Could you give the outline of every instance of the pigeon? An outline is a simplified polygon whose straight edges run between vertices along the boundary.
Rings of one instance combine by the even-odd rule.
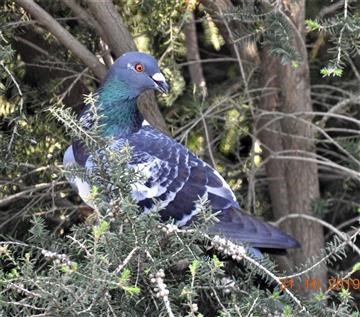
[[[169,88],[165,78],[161,71],[155,58],[150,55],[139,52],[127,52],[117,59],[111,67],[97,93],[96,110],[100,115],[101,134],[112,140],[111,147],[115,150],[121,150],[127,143],[131,148],[131,158],[129,162],[129,167],[142,173],[143,177],[131,185],[131,194],[142,212],[146,213],[154,211],[159,212],[162,221],[172,220],[179,227],[188,226],[198,219],[197,215],[201,209],[200,200],[207,200],[218,221],[210,225],[209,233],[213,235],[221,235],[233,242],[247,245],[251,248],[263,251],[271,250],[280,251],[299,247],[299,243],[294,238],[272,225],[244,212],[241,208],[233,192],[222,176],[212,167],[198,157],[180,143],[150,125],[142,116],[137,107],[137,97],[146,90],[156,90],[162,93],[167,93]],[[86,147],[80,142],[75,140],[66,150],[63,161],[65,167],[78,166],[91,170],[93,163],[91,155],[86,151]],[[91,207],[96,208],[91,196],[90,184],[76,176],[72,176],[68,180],[77,190],[83,201]],[[85,128],[90,128],[92,124],[91,113],[88,108],[80,116],[80,121]]]

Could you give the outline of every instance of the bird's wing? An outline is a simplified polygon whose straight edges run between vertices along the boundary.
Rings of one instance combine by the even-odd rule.
[[[198,198],[208,199],[214,212],[221,211],[216,217],[220,220],[209,229],[210,233],[221,234],[235,242],[247,243],[253,247],[275,249],[285,249],[299,246],[298,242],[290,236],[273,226],[241,211],[238,203],[233,193],[225,181],[218,172],[204,162],[179,143],[148,125],[145,125],[137,132],[127,137],[116,140],[112,145],[113,149],[122,148],[126,142],[132,149],[132,156],[129,166],[143,174],[143,178],[132,185],[132,195],[134,199],[145,212],[150,212],[158,209],[163,221],[173,218],[179,226],[190,224],[195,218],[199,211]],[[75,142],[66,152],[64,158],[64,164],[77,164],[91,169],[91,157],[86,152],[85,148],[79,142]],[[93,205],[91,197],[89,184],[78,178],[74,178],[70,180],[77,188],[82,199],[89,205]]]
[[[286,249],[299,246],[297,241],[280,230],[260,220],[242,212],[231,189],[219,173],[176,141],[160,132],[150,126],[143,126],[139,131],[129,136],[126,140],[132,149],[132,158],[129,165],[144,174],[144,179],[132,185],[132,196],[145,211],[159,210],[162,220],[174,219],[179,226],[186,225],[193,221],[199,211],[198,198],[208,199],[214,212],[221,211],[217,217],[220,221],[210,228],[210,233],[221,234],[234,241],[248,243],[252,246],[262,248]],[[124,139],[119,139],[115,147],[121,147],[124,143]]]

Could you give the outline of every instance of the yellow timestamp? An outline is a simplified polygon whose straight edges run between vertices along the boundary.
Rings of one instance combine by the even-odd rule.
[[[280,280],[279,288],[283,290],[286,289],[290,289],[301,288],[311,290],[318,290],[322,289],[321,278],[306,278],[301,281],[291,278],[286,278]],[[327,285],[327,289],[340,291],[339,290],[343,289],[354,290],[360,290],[360,279],[356,278],[342,278],[332,277],[328,279]]]

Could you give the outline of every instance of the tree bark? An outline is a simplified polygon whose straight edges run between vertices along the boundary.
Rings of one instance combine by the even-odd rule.
[[[88,66],[99,79],[103,79],[106,74],[106,67],[97,59],[95,55],[91,53],[88,49],[75,38],[64,28],[47,12],[36,3],[32,0],[16,0],[17,3],[22,7],[31,15],[47,30],[53,35],[66,47],[78,57],[84,64]]]
[[[284,117],[281,121],[281,128],[285,135],[283,139],[284,149],[289,151],[300,159],[286,159],[285,164],[285,177],[287,189],[289,213],[312,214],[314,200],[319,199],[319,185],[318,168],[317,163],[301,160],[302,157],[313,158],[316,150],[314,141],[316,133],[311,125],[311,116],[303,116],[299,119]],[[283,0],[283,10],[292,22],[298,35],[294,43],[301,54],[302,60],[297,68],[287,65],[279,65],[278,79],[281,92],[281,110],[286,114],[312,111],[312,106],[310,94],[310,79],[307,55],[305,44],[305,0],[289,1]],[[288,231],[298,239],[302,246],[299,250],[291,251],[294,267],[315,256],[320,256],[320,250],[324,248],[324,240],[323,229],[320,224],[301,219],[290,221],[286,224]],[[326,279],[327,275],[326,268],[322,267],[316,272],[311,272],[307,278],[321,279],[323,288],[327,286]],[[279,210],[274,210],[275,217],[280,217]],[[309,295],[309,290],[304,291]]]
[[[199,92],[204,98],[207,94],[207,89],[200,58],[199,49],[197,40],[196,27],[194,16],[192,12],[189,15],[189,19],[184,25],[185,42],[187,61],[194,61],[198,62],[189,64],[189,69],[191,81],[195,88],[195,92]]]
[[[315,153],[314,132],[311,126],[311,116],[300,118],[309,123],[296,119],[285,117],[281,120],[271,115],[259,116],[257,122],[258,136],[262,144],[264,158],[268,160],[265,166],[268,179],[269,189],[273,212],[275,219],[294,213],[312,214],[312,204],[319,196],[318,168],[316,163],[300,160],[305,157],[310,157]],[[264,94],[260,100],[259,106],[260,110],[271,111],[279,111],[288,114],[299,112],[310,112],[312,108],[310,96],[310,80],[306,48],[304,43],[305,33],[305,0],[282,0],[284,16],[293,27],[296,40],[294,42],[302,58],[300,65],[297,69],[289,65],[281,65],[277,59],[269,56],[267,52],[250,49],[238,46],[242,59],[256,63],[260,61],[259,87],[272,87],[278,91],[270,96]],[[314,256],[320,256],[319,252],[324,246],[323,229],[321,225],[301,219],[295,219],[282,224],[283,229],[298,239],[302,246],[299,250],[290,251],[289,258],[282,257],[280,263],[281,269],[292,270],[299,265]],[[230,0],[201,0],[208,12],[213,16],[222,35],[229,44],[231,44],[231,36],[221,20],[221,12],[234,11],[234,6]],[[307,278],[321,279],[322,285],[326,287],[326,268],[320,268],[317,272],[312,272]],[[299,157],[299,159],[279,159],[278,154],[284,151],[292,151],[290,155]],[[242,30],[239,22],[230,21],[231,30]],[[303,294],[308,296],[311,290],[306,289]]]
[[[265,166],[269,183],[269,189],[275,220],[292,213],[312,214],[312,204],[319,196],[318,168],[316,163],[300,160],[304,158],[311,158],[316,151],[314,141],[315,133],[311,125],[311,116],[302,116],[298,118],[290,118],[287,114],[312,111],[312,107],[310,95],[310,80],[306,48],[304,42],[305,1],[285,1],[286,5],[286,14],[297,35],[294,44],[301,55],[301,61],[299,67],[295,68],[290,65],[282,65],[274,58],[269,56],[265,50],[261,55],[261,66],[260,87],[272,86],[280,89],[280,93],[261,98],[259,106],[261,110],[282,112],[286,115],[282,119],[271,122],[276,117],[269,115],[265,117],[261,116],[258,122],[259,136],[264,148],[264,156],[268,161]],[[290,257],[280,260],[281,269],[290,269],[300,265],[310,258],[320,255],[320,251],[324,246],[323,227],[319,224],[301,219],[284,222],[282,228],[294,236],[301,244],[301,249],[290,251]],[[326,286],[326,268],[321,267],[301,279],[319,279],[324,290]],[[290,156],[300,158],[278,159],[276,154],[287,150]],[[303,295],[308,296],[315,290],[309,289],[301,289]]]
[[[261,112],[257,121],[257,126],[258,136],[262,145],[264,158],[268,160],[265,166],[268,182],[269,191],[273,210],[276,219],[288,214],[289,209],[288,194],[286,183],[285,166],[285,162],[276,158],[276,155],[284,150],[282,139],[281,123],[277,118],[278,115],[273,115],[261,116]],[[259,109],[268,112],[278,112],[280,104],[278,93],[279,84],[277,75],[279,64],[277,60],[269,55],[267,51],[261,51],[261,57],[259,85],[263,90],[263,95],[260,100]],[[270,89],[274,91],[271,94],[269,91]]]
[[[102,38],[106,42],[117,57],[128,51],[136,51],[137,49],[135,44],[130,33],[124,23],[121,17],[113,3],[112,0],[103,0],[101,1],[87,0],[87,4],[92,14],[96,19],[103,30],[103,33],[108,35],[107,38]]]

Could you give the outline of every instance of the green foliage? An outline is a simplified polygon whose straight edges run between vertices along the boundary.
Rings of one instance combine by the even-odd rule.
[[[329,211],[328,201],[324,199],[319,199],[313,202],[313,204],[312,209],[314,213],[314,215],[318,216],[320,218],[324,218],[324,214],[325,216]]]
[[[264,22],[264,29],[266,30],[264,34],[264,46],[269,49],[270,54],[280,59],[280,62],[283,64],[295,63],[299,61],[300,57],[294,45],[294,31],[292,27],[289,23],[285,18],[283,13],[279,13],[275,11],[275,12],[266,15]]]
[[[294,45],[294,39],[295,37],[293,28],[285,17],[285,14],[276,9],[272,9],[268,12],[257,13],[249,11],[249,9],[236,7],[233,12],[227,12],[225,16],[226,18],[241,21],[246,27],[248,34],[243,36],[243,40],[254,40],[260,42],[263,47],[272,55],[278,58],[282,64],[289,64],[296,65],[300,59],[299,54]],[[236,37],[235,42],[241,41],[241,38]]]
[[[356,263],[353,267],[354,268],[351,270],[355,272],[360,270],[360,262]]]
[[[329,40],[334,44],[329,50],[333,57],[329,61],[327,66],[321,69],[321,73],[324,77],[331,76],[336,76],[341,77],[343,74],[344,63],[349,59],[349,56],[357,54],[360,48],[360,17],[351,13],[348,8],[344,8],[344,12],[332,18],[319,21],[311,20],[312,19],[306,20],[306,25],[309,31],[319,31],[323,32],[329,36]]]
[[[340,68],[334,65],[332,65],[321,69],[320,72],[323,76],[324,77],[334,76],[341,77],[343,73],[343,69]]]
[[[0,312],[5,315],[24,315],[39,314],[73,316],[142,316],[145,311],[147,316],[172,315],[181,316],[240,315],[250,313],[254,315],[273,314],[280,311],[286,316],[294,315],[301,316],[321,311],[317,316],[328,316],[330,311],[344,317],[351,311],[352,299],[346,290],[332,296],[343,300],[338,304],[333,304],[331,310],[325,307],[320,310],[317,303],[304,303],[293,295],[291,290],[271,293],[256,286],[256,280],[261,277],[269,288],[279,283],[274,265],[267,256],[260,260],[252,258],[243,246],[238,246],[219,237],[209,237],[206,233],[208,227],[215,220],[205,201],[200,201],[199,223],[185,229],[178,229],[172,222],[160,223],[157,212],[139,216],[139,212],[130,195],[129,186],[138,176],[131,171],[126,163],[130,159],[129,150],[113,151],[105,145],[112,140],[106,140],[100,151],[97,142],[85,142],[93,156],[94,169],[85,176],[96,189],[95,203],[99,209],[85,223],[74,227],[63,237],[47,229],[43,219],[34,216],[28,238],[20,243],[10,239],[1,243],[1,259],[5,264],[0,271],[1,281]],[[329,249],[328,259],[342,258],[342,248],[337,240]],[[57,118],[71,127],[73,123],[67,111],[56,112]],[[89,134],[83,134],[79,126],[72,131],[80,139],[90,138]],[[211,257],[205,256],[208,250],[219,253]],[[72,172],[83,178],[82,171]],[[218,256],[225,256],[223,261]]]
[[[206,15],[206,19],[203,19],[204,35],[204,39],[205,43],[208,43],[212,45],[216,51],[219,51],[224,44],[224,40],[220,34],[219,35],[219,31],[214,22],[210,16],[211,15]]]
[[[310,31],[321,30],[322,26],[321,25],[318,21],[310,19],[306,19],[305,22],[306,28]]]
[[[246,268],[246,273],[239,271],[239,266],[231,268],[230,262],[209,261],[196,241],[201,237],[201,228],[189,231],[171,231],[169,226],[160,223],[152,216],[138,217],[136,210],[127,209],[120,212],[109,222],[101,220],[100,224],[77,226],[64,238],[49,233],[39,218],[34,218],[32,234],[29,238],[31,244],[11,242],[2,243],[1,252],[2,260],[10,263],[1,270],[1,293],[0,308],[2,313],[10,316],[15,313],[28,315],[36,313],[71,316],[84,315],[106,316],[110,314],[129,316],[139,316],[146,312],[148,316],[158,316],[168,311],[165,301],[169,302],[171,311],[176,315],[190,316],[195,312],[205,315],[222,314],[244,314],[250,311],[255,315],[272,314],[277,310],[288,316],[292,314],[299,316],[308,315],[295,304],[288,300],[284,294],[271,295],[266,291],[258,289],[253,285],[254,269],[264,277],[266,273],[260,268],[242,261]],[[342,291],[339,296],[345,301],[339,306],[333,306],[331,310],[339,316],[345,316],[350,312],[351,298],[348,292]],[[313,312],[317,311],[315,304],[308,303],[307,310]],[[316,316],[328,316],[330,310],[325,309]],[[266,268],[270,262],[263,260],[261,265]],[[166,287],[165,292],[161,294],[161,287]],[[182,263],[190,263],[187,269]]]

